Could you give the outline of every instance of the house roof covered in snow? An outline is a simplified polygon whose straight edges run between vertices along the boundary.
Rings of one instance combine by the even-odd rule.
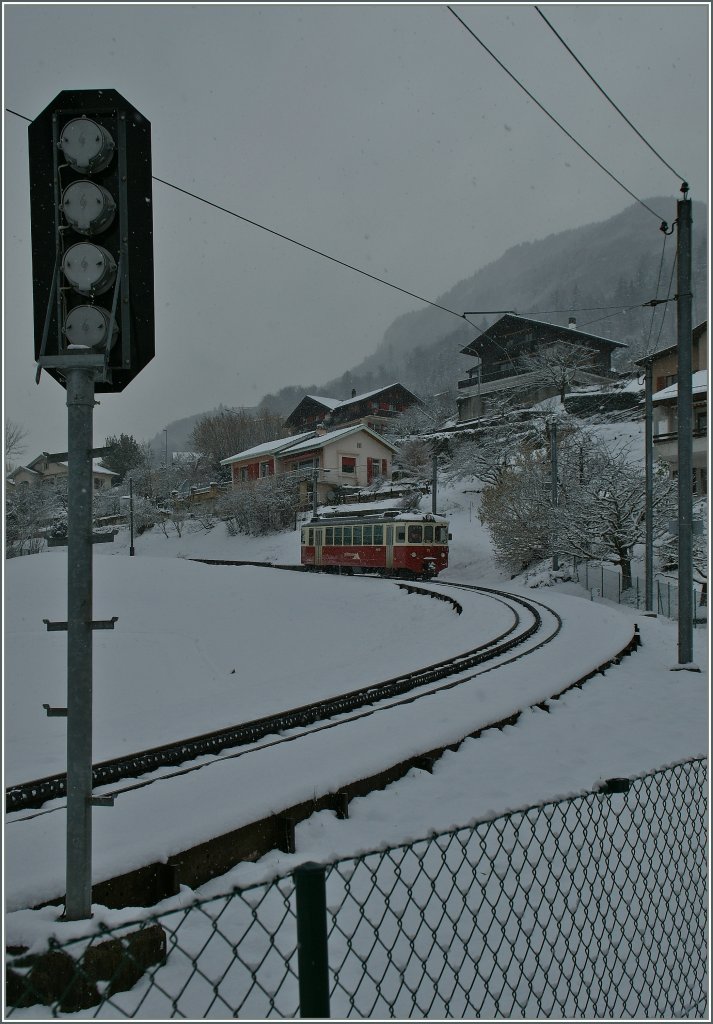
[[[698,370],[692,376],[692,391],[693,395],[699,395],[707,392],[707,370]],[[677,399],[678,395],[678,384],[674,383],[655,393],[652,397],[652,402],[657,402]]]
[[[396,446],[374,431],[362,424],[354,424],[354,425],[336,430],[313,436],[308,440],[292,445],[280,453],[287,457],[303,452],[325,447],[350,435],[361,432],[369,435],[386,447],[396,452]]]
[[[277,454],[286,448],[301,440],[315,436],[316,431],[310,431],[284,438],[270,440],[238,453],[221,461],[220,465],[229,465],[236,462],[258,457]]]

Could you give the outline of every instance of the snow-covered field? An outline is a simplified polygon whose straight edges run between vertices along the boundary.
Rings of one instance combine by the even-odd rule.
[[[443,603],[409,596],[378,581],[292,575],[279,570],[218,568],[180,561],[189,557],[226,558],[294,564],[299,558],[296,532],[262,538],[228,537],[221,526],[168,539],[159,532],[136,538],[136,558],[129,558],[126,531],[111,545],[95,546],[95,619],[119,615],[115,632],[96,632],[95,729],[98,756],[166,739],[253,717],[242,710],[301,704],[347,679],[347,688],[395,673],[409,657],[418,665],[477,643],[498,625],[455,616]],[[579,675],[639,624],[644,645],[632,658],[559,701],[550,714],[528,711],[515,726],[464,743],[459,752],[442,757],[431,775],[416,771],[384,791],[352,802],[347,822],[324,812],[297,826],[297,854],[270,853],[255,865],[244,865],[206,887],[207,892],[288,870],[297,861],[359,852],[469,822],[481,816],[592,788],[604,777],[639,774],[708,750],[706,631],[695,630],[695,656],[703,672],[672,672],[676,658],[676,624],[622,607],[593,604],[575,583],[530,592],[534,598],[557,605],[570,629],[570,645],[498,673],[498,690],[539,687],[543,695],[557,688],[553,681]],[[63,704],[64,634],[45,634],[41,619],[63,619],[63,573],[67,555],[57,550],[8,562],[6,574],[6,782],[58,770],[64,722],[43,717],[42,703]],[[494,566],[489,538],[477,520],[478,484],[441,490],[438,509],[452,519],[451,565],[441,579],[497,586],[513,585]],[[232,809],[218,800],[213,808],[200,792],[183,791],[185,846],[214,824],[235,828],[241,815],[256,811],[263,794],[271,810],[283,775],[263,752],[250,785],[232,785]],[[37,878],[6,827],[7,909],[23,906],[62,879],[64,852],[59,828],[37,839]],[[145,803],[134,823],[118,815],[119,801],[114,809],[95,809],[95,865],[104,878],[111,858],[118,862],[157,810]],[[467,735],[487,693],[484,680],[469,706],[441,706],[424,735],[434,745],[458,731]],[[387,744],[402,731],[390,721],[381,744],[365,751],[356,730],[352,744],[340,739],[340,769],[327,782],[337,787],[358,760],[366,772],[380,768]],[[285,800],[325,781],[323,765],[313,757],[310,770],[289,779]],[[37,918],[21,914],[8,917],[8,941],[24,942]],[[160,834],[158,855],[181,838]],[[206,697],[195,700],[199,681]]]

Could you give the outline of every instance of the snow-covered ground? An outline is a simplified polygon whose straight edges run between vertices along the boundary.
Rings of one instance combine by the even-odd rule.
[[[299,555],[295,531],[263,538],[228,537],[221,524],[208,533],[199,530],[168,539],[158,532],[135,538],[136,557],[130,560],[125,530],[111,544],[95,546],[95,618],[120,615],[114,633],[96,632],[97,664],[95,729],[100,752],[141,747],[132,737],[154,735],[146,720],[154,713],[164,736],[191,735],[219,723],[225,706],[225,725],[243,719],[248,693],[256,708],[281,704],[287,691],[290,707],[308,701],[334,678],[369,681],[392,674],[412,653],[418,665],[477,642],[495,626],[491,620],[476,628],[438,602],[415,598],[377,581],[293,575],[278,570],[217,568],[179,561],[193,556],[295,564]],[[571,630],[569,647],[499,672],[498,687],[536,686],[547,694],[553,681],[575,676],[639,623],[644,643],[639,652],[544,712],[527,712],[515,726],[470,741],[435,764],[433,775],[415,771],[384,791],[352,802],[347,822],[325,812],[297,826],[297,854],[270,853],[255,865],[243,865],[204,888],[209,892],[288,869],[299,859],[327,860],[470,822],[478,817],[592,788],[603,778],[641,773],[708,751],[707,633],[695,630],[695,657],[703,672],[671,672],[676,660],[676,624],[619,606],[593,604],[579,585],[566,583],[531,592],[533,597],[558,606]],[[64,551],[58,549],[9,562],[6,573],[6,781],[23,779],[32,763],[36,774],[57,770],[63,721],[43,718],[41,703],[63,704],[64,634],[45,634],[41,619],[62,619]],[[489,537],[477,519],[478,483],[441,489],[438,510],[450,517],[453,536],[447,580],[512,587],[494,563]],[[261,790],[272,799],[281,774],[264,752],[250,789],[232,786],[234,809],[206,806],[202,796],[185,791],[184,838],[193,839],[208,827],[213,810],[217,826],[236,827],[236,819],[257,809]],[[12,850],[12,826],[6,827],[6,883],[10,910],[53,886],[57,878],[35,879],[20,849]],[[482,681],[469,706],[442,705],[426,735],[434,745],[458,731],[467,735],[486,692]],[[111,840],[117,807],[95,810],[95,864],[103,874],[101,858],[122,852]],[[355,730],[352,749],[340,742],[345,781],[354,761],[378,771],[385,752],[377,746],[365,752]],[[8,917],[8,941],[25,942],[39,925],[37,915],[22,913]],[[290,781],[287,798],[325,780],[320,763]],[[52,854],[41,853],[42,870],[62,878],[64,852],[58,829]],[[156,811],[146,803],[137,821],[122,824],[124,850]],[[205,703],[194,699],[198,678],[207,691]],[[164,856],[177,837],[161,836]],[[258,678],[271,678],[272,688],[253,685]],[[55,927],[43,912],[41,928]],[[401,731],[390,724],[389,738]]]

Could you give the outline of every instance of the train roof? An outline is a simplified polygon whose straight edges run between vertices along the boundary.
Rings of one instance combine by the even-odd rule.
[[[448,519],[441,514],[425,513],[418,511],[407,511],[396,509],[377,511],[369,509],[362,512],[354,510],[313,515],[309,522],[328,525],[332,523],[370,523],[386,521],[425,522],[436,522],[442,524],[448,524]]]

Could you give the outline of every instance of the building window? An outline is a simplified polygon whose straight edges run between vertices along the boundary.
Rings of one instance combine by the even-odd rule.
[[[702,433],[705,433],[707,429],[707,410],[695,410],[695,430]]]
[[[349,474],[354,475],[356,472],[356,457],[342,456],[341,463],[341,470],[343,474]]]
[[[260,463],[259,470],[259,475],[263,478],[269,476],[271,469],[271,465],[269,461],[265,461]]]

